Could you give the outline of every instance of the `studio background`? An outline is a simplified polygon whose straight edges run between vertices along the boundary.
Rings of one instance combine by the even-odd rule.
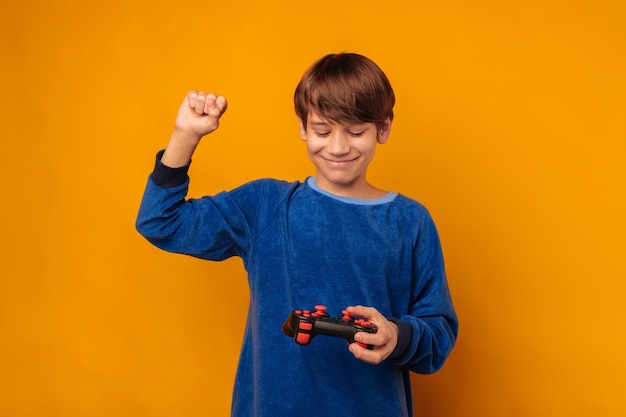
[[[622,0],[436,1],[237,1],[50,1],[4,2],[0,7],[2,169],[0,317],[0,415],[9,417],[140,416],[227,416],[248,301],[247,283],[240,259],[215,264],[158,251],[135,232],[134,220],[155,153],[167,144],[179,104],[189,89],[204,89],[225,95],[231,104],[219,130],[204,140],[193,159],[191,196],[211,194],[263,176],[300,181],[314,172],[298,135],[291,95],[302,73],[316,59],[329,52],[354,51],[371,57],[386,71],[397,93],[396,118],[389,143],[379,148],[369,179],[375,184],[419,200],[429,208],[441,233],[450,286],[461,324],[458,343],[445,367],[433,376],[413,376],[416,417],[623,416],[626,363],[625,308],[626,167],[626,7]]]

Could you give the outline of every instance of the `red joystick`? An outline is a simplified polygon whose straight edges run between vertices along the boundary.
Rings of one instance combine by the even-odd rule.
[[[317,305],[314,307],[316,311],[311,314],[313,317],[325,317],[329,315],[326,313],[327,307],[323,305]]]

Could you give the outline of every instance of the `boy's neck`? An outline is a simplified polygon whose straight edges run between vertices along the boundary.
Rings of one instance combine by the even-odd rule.
[[[317,177],[312,177],[317,188],[335,196],[367,200],[374,200],[379,199],[388,195],[388,192],[375,187],[367,182],[358,185],[350,184],[343,186],[335,184],[326,184]]]

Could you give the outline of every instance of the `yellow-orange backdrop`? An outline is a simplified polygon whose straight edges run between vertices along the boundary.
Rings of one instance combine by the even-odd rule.
[[[0,416],[226,416],[245,316],[247,288],[240,260],[210,263],[157,251],[134,232],[134,219],[155,152],[167,142],[179,102],[189,88],[207,89],[226,95],[231,105],[219,131],[198,150],[192,170],[192,195],[212,193],[260,176],[300,179],[313,173],[298,138],[291,94],[303,70],[323,53],[347,50],[367,54],[385,68],[397,92],[396,120],[390,142],[380,149],[371,171],[372,182],[418,199],[430,208],[442,236],[451,287],[462,325],[457,348],[440,374],[414,377],[416,416],[626,416],[623,391],[626,384],[625,279],[626,86],[626,12],[623,0],[437,1],[288,2],[130,1],[87,2],[34,0],[30,2],[4,2],[0,8],[2,108],[2,274],[0,285]]]

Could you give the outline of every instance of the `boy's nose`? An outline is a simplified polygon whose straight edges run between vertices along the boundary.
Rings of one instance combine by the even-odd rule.
[[[327,146],[328,151],[334,155],[338,155],[345,154],[349,152],[350,148],[347,138],[345,138],[343,134],[338,133],[332,136]]]

